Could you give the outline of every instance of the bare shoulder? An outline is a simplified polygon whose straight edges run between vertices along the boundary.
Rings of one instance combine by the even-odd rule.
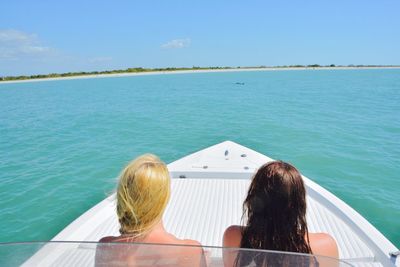
[[[326,233],[310,233],[309,236],[311,248],[313,252],[313,254],[318,255],[332,257],[337,258],[339,257],[337,244],[334,238],[330,235]]]
[[[116,237],[114,236],[107,236],[102,238],[97,242],[103,243],[112,242],[113,242]]]
[[[163,239],[163,243],[176,244],[180,245],[195,246],[201,246],[201,243],[195,240],[189,239],[181,239],[170,233],[168,233],[166,232],[162,239]],[[156,241],[159,242],[159,240]]]
[[[230,225],[225,231],[223,237],[223,246],[226,247],[238,247],[240,246],[242,231],[242,227],[237,225]]]
[[[197,240],[186,239],[181,241],[183,242],[183,244],[190,247],[186,247],[183,251],[185,254],[198,255],[202,255],[204,252],[200,242],[196,241]]]
[[[183,241],[184,245],[195,246],[201,246],[201,243],[195,240],[188,239],[184,239]]]
[[[335,240],[332,236],[327,233],[310,233],[309,235],[310,241],[319,245],[336,245],[336,241]]]

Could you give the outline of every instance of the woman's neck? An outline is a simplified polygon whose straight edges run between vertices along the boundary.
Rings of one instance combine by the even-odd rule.
[[[160,221],[154,225],[150,230],[150,231],[142,235],[128,234],[130,233],[125,234],[121,234],[118,238],[117,236],[118,241],[131,242],[146,242],[147,240],[151,240],[155,237],[159,237],[158,236],[167,234],[167,232],[166,232],[162,221]]]
[[[160,221],[152,227],[150,231],[145,235],[144,240],[150,240],[154,237],[158,237],[158,236],[167,234],[167,233],[164,227],[162,220]]]

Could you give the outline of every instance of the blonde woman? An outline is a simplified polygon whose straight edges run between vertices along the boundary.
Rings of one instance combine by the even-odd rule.
[[[140,266],[142,261],[149,265],[149,260],[152,266],[201,265],[202,255],[203,250],[200,243],[194,240],[186,240],[179,239],[165,230],[162,219],[163,214],[170,197],[170,185],[171,181],[167,167],[157,156],[150,154],[145,154],[137,158],[127,165],[121,173],[116,193],[117,201],[117,213],[120,226],[120,236],[109,236],[101,238],[96,255],[96,265],[102,265],[107,266],[120,264],[132,266]],[[141,243],[140,245],[136,244],[109,244],[109,243]],[[194,246],[196,247],[187,247],[184,245]],[[165,244],[160,246],[153,244]]]

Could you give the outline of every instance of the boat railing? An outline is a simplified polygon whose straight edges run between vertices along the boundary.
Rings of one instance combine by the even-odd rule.
[[[261,250],[199,246],[187,246],[168,244],[126,243],[68,242],[54,242],[47,242],[5,243],[0,243],[0,266],[352,266],[351,264],[331,258],[306,254]]]

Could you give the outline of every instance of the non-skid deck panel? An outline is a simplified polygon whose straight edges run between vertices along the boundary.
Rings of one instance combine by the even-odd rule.
[[[250,180],[210,179],[173,179],[171,198],[164,216],[164,223],[167,230],[180,238],[199,240],[203,245],[216,246],[222,246],[223,231],[231,224],[240,224],[242,213],[242,205]],[[345,223],[322,205],[315,199],[307,196],[308,206],[307,220],[310,232],[326,232],[332,235],[339,245],[340,259],[374,259],[373,253]],[[101,221],[92,222],[92,230],[79,240],[86,241],[98,241],[101,237],[109,235],[118,235],[119,224],[116,218],[114,205],[106,205],[101,212]]]
[[[373,259],[374,257],[373,253],[359,237],[339,218],[313,198],[307,197],[308,210],[307,215],[307,220],[310,232],[325,232],[331,234],[335,239],[339,247],[340,258],[344,259],[359,258],[369,258]]]
[[[215,246],[222,246],[222,238],[224,230],[230,225],[240,223],[242,212],[242,205],[248,184],[247,180],[206,179],[177,179],[173,181],[173,187],[170,204],[168,206],[164,218],[166,228],[180,238],[188,238],[197,240],[204,245]]]

